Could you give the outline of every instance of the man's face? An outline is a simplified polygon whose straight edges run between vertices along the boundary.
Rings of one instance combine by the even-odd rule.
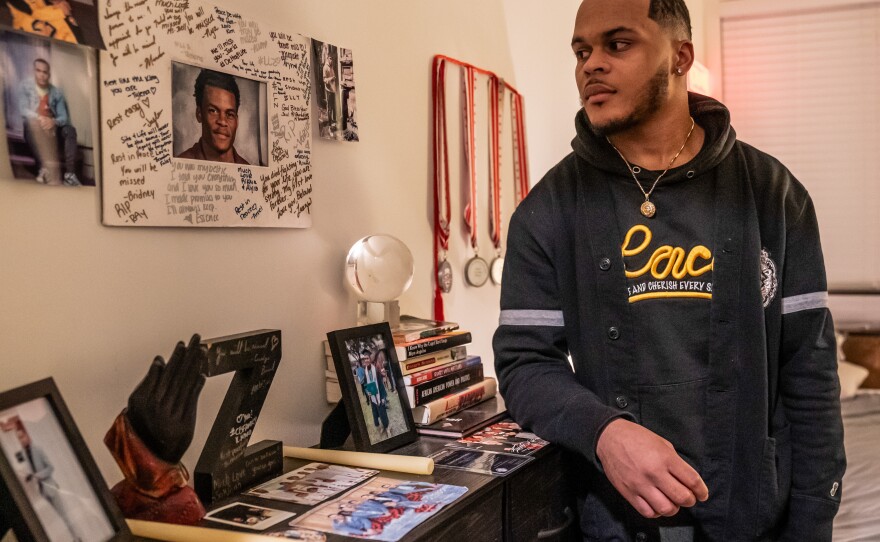
[[[43,62],[34,62],[34,68],[35,82],[39,87],[44,88],[48,86],[50,78],[50,69],[49,65]]]
[[[594,130],[601,135],[610,135],[633,127],[641,123],[668,100],[668,87],[674,53],[672,37],[653,20],[648,17],[649,0],[585,0],[580,7],[576,18],[572,47],[576,57],[576,80],[582,105]]]
[[[220,88],[208,85],[204,89],[202,104],[196,111],[197,120],[202,126],[202,141],[216,152],[222,154],[230,150],[234,143],[238,122],[238,117],[234,93]]]

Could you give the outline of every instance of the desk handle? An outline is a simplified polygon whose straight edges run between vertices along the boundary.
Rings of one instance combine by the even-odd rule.
[[[569,506],[566,506],[563,511],[565,518],[565,522],[560,526],[553,528],[544,529],[538,532],[537,539],[546,539],[554,537],[566,531],[571,525],[574,520],[574,514],[572,510]]]

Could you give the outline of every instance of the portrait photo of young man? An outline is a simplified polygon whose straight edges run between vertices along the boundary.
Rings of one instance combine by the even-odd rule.
[[[205,68],[198,68],[178,63],[173,63],[174,110],[173,123],[175,158],[210,161],[246,165],[267,165],[266,154],[265,83],[237,77],[226,73]]]

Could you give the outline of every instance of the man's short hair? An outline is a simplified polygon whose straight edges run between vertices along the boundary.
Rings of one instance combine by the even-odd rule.
[[[202,106],[205,86],[213,86],[230,92],[235,96],[236,111],[239,107],[240,103],[240,93],[239,88],[233,76],[228,74],[207,69],[202,69],[197,77],[195,82],[194,95],[198,109]]]
[[[37,63],[41,63],[43,64],[48,68],[50,68],[51,67],[48,61],[42,58],[36,58],[33,63],[35,66]]]
[[[670,31],[676,38],[692,40],[692,32],[689,11],[684,0],[650,0],[648,17],[657,22],[661,27]]]

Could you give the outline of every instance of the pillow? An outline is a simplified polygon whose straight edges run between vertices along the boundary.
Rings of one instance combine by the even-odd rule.
[[[843,400],[854,397],[859,387],[869,374],[869,370],[859,365],[842,360],[838,360],[838,372],[841,389],[841,400]]]

